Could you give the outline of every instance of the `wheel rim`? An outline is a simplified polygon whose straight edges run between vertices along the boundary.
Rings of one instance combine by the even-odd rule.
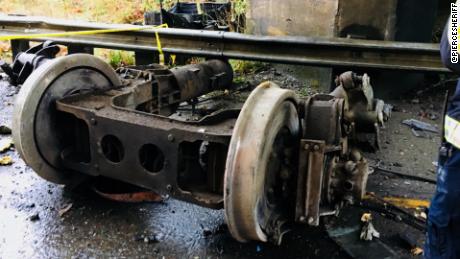
[[[296,101],[295,94],[289,90],[282,89],[269,81],[257,87],[251,94],[245,103],[236,123],[228,151],[225,178],[225,189],[224,193],[225,213],[230,232],[238,241],[245,242],[250,240],[265,241],[269,240],[279,243],[284,232],[282,226],[287,215],[287,198],[282,195],[288,187],[284,183],[292,182],[296,176],[295,160],[299,133],[299,119],[296,109]]]
[[[51,60],[41,66],[30,75],[23,85],[16,99],[13,115],[13,139],[18,152],[28,165],[34,169],[37,174],[46,180],[60,184],[67,184],[73,182],[79,175],[71,173],[60,167],[56,152],[59,146],[58,139],[55,139],[55,133],[52,125],[57,125],[55,118],[56,111],[54,105],[56,100],[79,91],[106,90],[122,84],[114,70],[105,62],[91,55],[85,54],[75,54]],[[46,149],[52,152],[42,152]]]

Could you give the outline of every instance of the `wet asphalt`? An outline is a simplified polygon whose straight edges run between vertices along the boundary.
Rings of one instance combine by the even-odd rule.
[[[27,167],[13,149],[4,154],[13,156],[14,163],[9,166],[0,166],[0,258],[248,258],[348,258],[347,254],[329,237],[323,227],[313,228],[298,226],[286,236],[282,245],[278,247],[270,244],[254,242],[242,244],[232,239],[226,227],[222,210],[212,210],[170,199],[160,203],[129,204],[112,202],[99,197],[92,192],[89,186],[82,186],[74,190],[69,190],[41,179],[31,169]],[[399,126],[400,117],[410,116],[410,113],[395,113],[396,118],[382,134],[386,144],[381,153],[374,157],[401,161],[402,170],[417,172],[430,176],[428,171],[436,153],[436,139],[428,139],[412,141],[412,134]],[[369,190],[382,195],[407,195],[426,199],[430,197],[433,190],[433,185],[403,180],[375,173],[370,176]],[[395,235],[402,232],[412,232],[418,237],[419,243],[423,241],[423,233],[400,223],[393,223],[376,214],[376,226],[382,235],[381,239],[396,251],[402,257],[411,257],[408,250],[399,245]],[[11,125],[15,88],[4,81],[0,81],[0,125]],[[423,142],[426,159],[421,159],[415,167],[413,157],[401,155],[391,156],[392,152],[403,153],[399,149],[407,146],[398,138],[406,138],[409,143],[417,145],[417,141]],[[61,216],[59,212],[71,204],[71,208]],[[364,212],[358,208],[352,208],[352,211]],[[397,146],[392,149],[392,142]],[[0,136],[6,138],[11,136]]]

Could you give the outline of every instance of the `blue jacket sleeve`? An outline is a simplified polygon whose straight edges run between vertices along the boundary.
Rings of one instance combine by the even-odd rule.
[[[449,24],[447,24],[444,30],[440,45],[440,48],[441,58],[444,65],[451,70],[456,73],[460,73],[460,62],[458,63],[452,63],[451,60],[451,48],[448,37],[448,28]]]

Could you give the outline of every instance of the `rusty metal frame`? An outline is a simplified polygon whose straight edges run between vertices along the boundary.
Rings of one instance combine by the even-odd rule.
[[[238,112],[230,110],[211,115],[199,121],[184,122],[162,116],[120,107],[114,104],[114,99],[131,94],[131,90],[114,90],[102,93],[95,93],[71,96],[56,102],[56,109],[67,114],[71,114],[85,123],[88,129],[90,152],[91,159],[87,162],[75,161],[62,155],[66,167],[79,172],[95,176],[101,175],[126,182],[152,190],[163,196],[168,196],[212,208],[222,208],[223,204],[222,185],[224,168],[216,169],[215,163],[210,163],[207,182],[213,186],[209,186],[208,191],[190,190],[185,189],[180,184],[178,179],[179,175],[181,145],[185,143],[194,143],[198,141],[206,141],[219,147],[210,154],[217,159],[225,159],[233,128]],[[161,150],[165,158],[162,171],[150,172],[141,166],[138,155],[140,148],[146,144],[153,144]],[[111,161],[105,157],[101,149],[103,137],[114,136],[122,143],[125,156],[118,162]],[[223,155],[218,156],[219,152]]]
[[[159,33],[162,44],[162,48],[165,53],[186,54],[195,56],[263,61],[280,63],[334,67],[394,69],[398,70],[444,72],[448,72],[440,60],[439,44],[373,41],[352,39],[336,38],[290,37],[287,36],[279,37],[247,35],[229,32],[206,31],[179,29],[160,29]],[[37,38],[36,41],[52,40],[58,43],[70,46],[71,51],[79,51],[92,52],[92,48],[107,48],[136,51],[136,57],[143,57],[141,63],[152,63],[158,51],[155,41],[155,30],[143,30],[132,32],[125,32],[53,38]],[[135,28],[140,26],[131,25],[94,23],[54,19],[38,17],[10,16],[2,15],[0,19],[0,36],[19,35],[35,33],[54,33],[68,31],[120,28]],[[14,41],[13,46],[25,48],[28,44],[27,40]],[[15,53],[21,50],[13,49]]]

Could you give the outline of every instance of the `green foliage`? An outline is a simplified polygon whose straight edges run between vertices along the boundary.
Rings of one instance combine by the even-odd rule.
[[[254,73],[260,70],[261,70],[267,66],[267,64],[262,62],[254,61],[233,60],[232,60],[229,61],[229,62],[235,72],[242,74],[245,74]]]
[[[238,16],[243,15],[244,15],[248,6],[248,0],[233,0],[233,9],[234,15]]]
[[[99,49],[95,49],[95,56],[99,57],[106,61],[108,63],[114,68],[116,68],[122,66],[134,65],[135,61],[134,52],[117,50]]]

